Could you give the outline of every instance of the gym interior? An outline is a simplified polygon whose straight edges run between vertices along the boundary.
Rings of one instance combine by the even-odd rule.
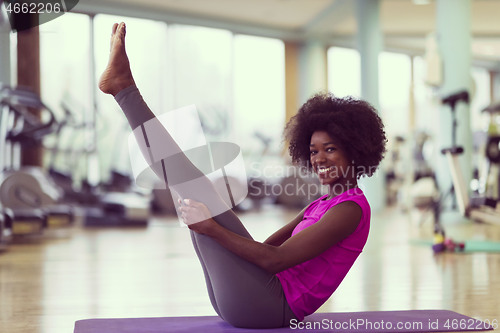
[[[207,294],[203,273],[191,243],[189,231],[179,220],[170,190],[157,186],[154,176],[138,183],[137,159],[141,158],[133,148],[132,131],[113,98],[98,91],[97,82],[108,61],[110,31],[114,21],[127,23],[127,50],[135,80],[150,108],[157,114],[195,104],[193,119],[183,119],[178,129],[189,134],[190,124],[201,127],[205,142],[230,142],[237,145],[245,177],[236,178],[249,192],[233,208],[255,239],[262,241],[293,218],[303,208],[322,193],[316,178],[302,175],[292,164],[282,137],[284,125],[313,93],[327,90],[338,96],[355,96],[374,104],[384,122],[389,148],[376,175],[359,180],[372,209],[371,231],[365,249],[337,290],[320,309],[319,313],[424,310],[450,310],[497,326],[500,319],[500,115],[500,0],[356,0],[180,1],[82,0],[45,3],[45,10],[65,4],[58,15],[30,14],[28,26],[17,25],[15,1],[1,1],[0,30],[0,332],[72,333],[76,321],[93,318],[131,318],[216,316]],[[462,331],[464,327],[452,326],[449,331]]]

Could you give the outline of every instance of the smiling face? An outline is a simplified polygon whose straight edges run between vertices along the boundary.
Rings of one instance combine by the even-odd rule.
[[[354,165],[352,165],[346,155],[334,141],[326,131],[317,131],[312,134],[310,142],[310,161],[314,171],[318,174],[321,184],[330,186],[332,190],[335,186],[335,192],[342,191],[339,194],[357,185],[356,178],[354,171]]]

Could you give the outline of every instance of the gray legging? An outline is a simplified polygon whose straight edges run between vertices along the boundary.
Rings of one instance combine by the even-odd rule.
[[[255,328],[271,328],[288,326],[291,319],[296,318],[286,301],[281,283],[276,276],[245,260],[224,248],[210,237],[190,231],[194,249],[200,261],[205,277],[208,293],[213,307],[221,318],[236,327]],[[151,167],[161,179],[182,170],[183,176],[192,179],[202,177],[202,189],[177,188],[173,186],[180,196],[202,202],[209,200],[219,200],[223,203],[209,179],[204,176],[183,154],[176,154],[175,162],[162,164],[162,170],[157,164]],[[136,86],[131,86],[118,93],[115,97],[133,130],[149,121],[157,121],[154,115],[144,101]],[[229,209],[213,218],[222,226],[242,236],[253,239],[233,211]],[[162,146],[173,152],[182,152],[165,128],[159,136],[155,134],[155,141],[160,137]]]

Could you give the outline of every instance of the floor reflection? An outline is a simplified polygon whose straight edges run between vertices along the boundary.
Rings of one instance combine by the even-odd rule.
[[[37,240],[11,246],[8,252],[0,255],[0,332],[63,333],[71,332],[75,321],[80,319],[104,317],[141,317],[215,315],[208,298],[201,269],[191,245],[188,229],[179,227],[176,217],[155,219],[148,228],[128,229],[85,229],[76,227],[69,236]],[[420,225],[394,209],[374,216],[369,240],[364,251],[334,295],[319,311],[353,311],[431,309],[443,309],[452,310],[472,317],[498,321],[500,317],[500,253],[446,253],[434,255],[429,245],[417,244],[411,240],[432,239],[432,223]],[[261,212],[247,213],[241,216],[254,238],[261,241],[293,217],[298,212],[266,207]],[[500,240],[500,228],[458,221],[445,226],[449,236],[461,240],[473,239]]]

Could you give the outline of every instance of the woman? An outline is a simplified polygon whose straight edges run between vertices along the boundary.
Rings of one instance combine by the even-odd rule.
[[[171,186],[183,199],[179,208],[184,222],[189,226],[194,247],[203,269],[211,302],[220,317],[236,327],[257,328],[268,328],[288,326],[291,320],[301,320],[318,309],[337,288],[364,247],[368,235],[370,220],[370,207],[363,193],[356,185],[360,177],[373,175],[385,152],[386,138],[382,122],[373,107],[363,101],[351,99],[339,99],[327,94],[319,94],[307,101],[287,125],[285,135],[290,143],[289,150],[293,160],[317,174],[322,184],[328,186],[329,193],[308,205],[289,223],[274,233],[263,243],[254,241],[235,214],[228,208],[222,213],[212,217],[207,201],[218,201],[220,205],[224,204],[208,179],[193,166],[163,127],[160,135],[155,134],[156,140],[179,157],[171,166],[150,165],[160,177],[177,172],[189,173],[190,179],[202,179],[196,190]],[[134,130],[147,123],[160,124],[142,98],[135,84],[125,50],[125,23],[114,24],[112,31],[110,59],[99,83],[100,90],[114,96]]]

